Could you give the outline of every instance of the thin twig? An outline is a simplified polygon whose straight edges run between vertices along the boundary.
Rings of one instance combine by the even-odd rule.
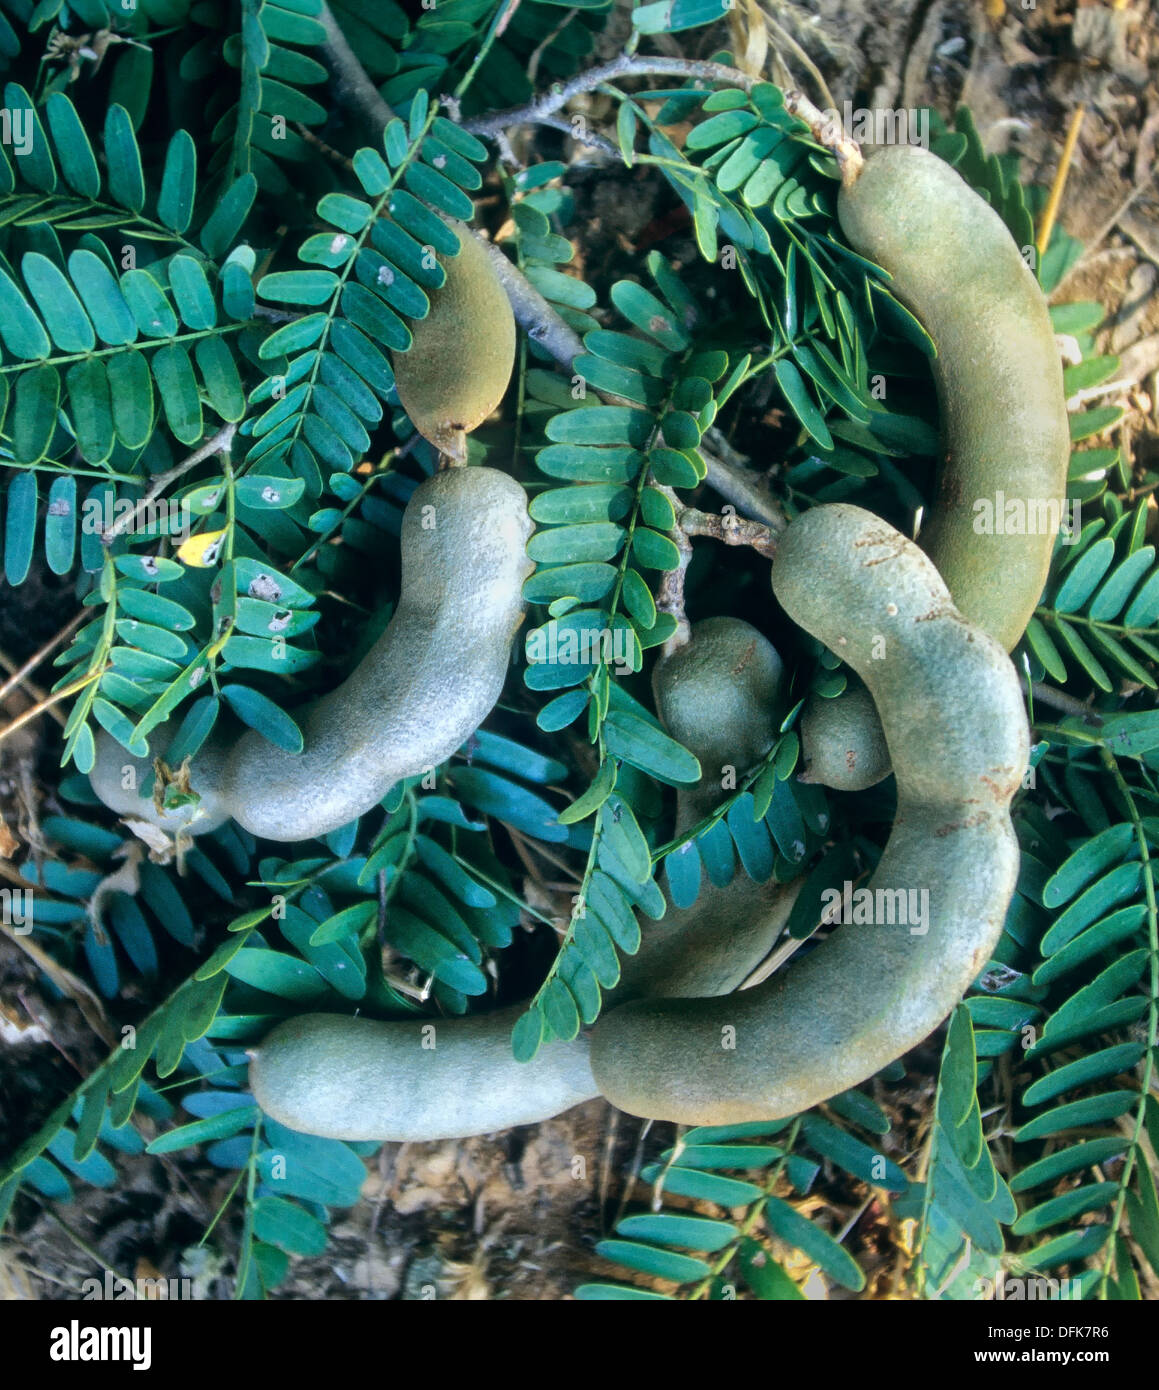
[[[335,81],[335,90],[339,103],[361,115],[367,124],[379,135],[394,115],[358,59],[334,17],[329,5],[323,0],[318,17],[326,31],[326,42],[320,47],[331,68]]]
[[[546,34],[531,54],[526,65],[527,79],[533,87],[538,76],[539,66],[543,56],[546,52],[555,42],[564,28],[576,17],[578,11],[574,7],[563,11],[555,27]]]
[[[667,657],[690,641],[690,626],[685,612],[684,591],[686,573],[693,554],[693,548],[687,535],[678,524],[669,534],[679,553],[679,562],[676,568],[664,572],[657,590],[655,600],[658,613],[667,613],[676,619],[676,627],[673,633],[662,645],[662,656]]]
[[[762,483],[758,474],[746,467],[746,458],[731,448],[721,431],[715,425],[707,432],[699,447],[699,452],[706,465],[706,480],[719,494],[745,514],[779,532],[787,526],[787,518],[781,506]]]
[[[304,316],[303,312],[277,309],[269,306],[255,304],[252,309],[252,316],[265,321],[280,324],[296,321]]]
[[[136,505],[132,511],[122,516],[102,532],[102,539],[107,546],[118,536],[135,527],[137,522],[146,512],[149,506],[170,484],[201,462],[215,454],[228,453],[238,428],[237,422],[228,422],[207,441],[180,463],[156,476],[144,496]]]
[[[619,78],[635,76],[675,76],[726,84],[749,92],[762,80],[720,63],[651,56],[621,55],[609,62],[576,76],[565,83],[558,83],[528,104],[489,115],[473,118],[463,123],[463,128],[473,134],[492,136],[514,125],[541,123],[543,118],[557,114],[572,99]]]
[[[16,687],[20,686],[54,650],[70,637],[88,615],[83,609],[75,615],[46,643],[20,666],[10,665],[8,659],[0,652],[0,664],[10,671],[9,677],[0,687],[0,704],[4,701]]]
[[[560,131],[579,143],[617,158],[621,156],[616,144],[606,136],[588,129],[585,122],[573,122],[562,116],[547,115],[537,118],[533,124]]]
[[[777,548],[776,536],[771,528],[760,523],[742,518],[734,512],[723,514],[707,513],[691,507],[685,507],[678,513],[678,527],[688,536],[709,536],[729,546],[749,546],[768,559],[774,558]]]
[[[627,1206],[643,1165],[644,1145],[654,1123],[652,1119],[640,1120],[636,1142],[629,1167],[624,1180],[615,1216],[612,1222],[613,1230],[625,1215]]]
[[[584,351],[581,338],[527,279],[515,264],[494,244],[480,237],[479,241],[486,251],[507,295],[516,321],[532,340],[544,348],[556,362],[569,368],[575,357]]]
[[[556,361],[570,360],[583,350],[579,338],[522,273],[500,250],[472,229],[473,234],[485,249],[510,301],[516,321],[535,342],[540,343]],[[367,127],[379,136],[393,113],[380,95],[342,34],[327,4],[323,3],[320,16],[329,36],[322,49],[335,75],[338,101],[357,112]]]
[[[788,48],[793,57],[802,65],[811,76],[829,109],[836,109],[837,104],[822,73],[808,53],[790,32],[765,11],[766,24],[775,42]]]
[[[815,140],[833,153],[838,164],[843,184],[848,187],[855,183],[860,174],[865,162],[859,146],[844,130],[839,119],[822,112],[799,89],[785,94],[786,111],[802,120],[809,128]]]
[[[305,142],[312,145],[329,160],[349,173],[354,171],[353,160],[324,141],[306,126],[299,122],[293,122],[294,129]]]
[[[1087,723],[1097,727],[1103,725],[1103,719],[1097,712],[1071,695],[1043,683],[1036,682],[1032,686],[1033,697],[1036,701],[1068,714],[1080,717]]]
[[[0,742],[4,741],[19,729],[39,716],[61,701],[78,693],[102,675],[104,671],[88,674],[77,682],[71,684],[48,696],[13,718],[7,725],[0,729]]]
[[[676,76],[728,83],[749,91],[759,80],[722,64],[665,58],[623,56],[556,86],[525,107],[463,122],[464,130],[491,135],[509,153],[505,130],[510,126],[553,117],[576,95],[591,90],[616,77],[645,75]],[[477,234],[506,293],[518,325],[561,366],[571,372],[575,358],[585,350],[580,337],[499,247]],[[357,108],[368,126],[391,118],[388,110],[362,69],[358,59],[343,38],[342,43],[329,43],[323,48],[338,77],[338,99]],[[705,452],[709,483],[728,501],[774,529],[783,529],[784,519],[773,503],[729,464]],[[329,29],[338,27],[325,3],[320,16]]]
[[[20,934],[0,920],[0,934],[29,957],[63,996],[72,1000],[93,1032],[110,1048],[117,1046],[120,1037],[106,1016],[104,1006],[99,996],[85,981],[62,965],[47,951],[29,937]]]
[[[1085,104],[1079,103],[1073,111],[1056,173],[1042,215],[1036,242],[1037,254],[1040,262],[1045,253],[1050,241],[1071,164],[1085,114]]]
[[[34,702],[45,702],[48,698],[48,692],[38,684],[27,679],[22,686],[23,692]],[[63,729],[67,724],[67,717],[60,709],[53,705],[43,704],[44,709]],[[10,669],[6,665],[5,669]]]
[[[611,1175],[621,1117],[621,1113],[609,1103],[605,1103],[605,1112],[607,1116],[607,1129],[604,1139],[597,1189],[597,1202],[599,1214],[601,1234],[606,1234],[608,1228],[606,1219],[610,1196]]]

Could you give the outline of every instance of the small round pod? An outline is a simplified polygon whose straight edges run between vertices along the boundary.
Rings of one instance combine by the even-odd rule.
[[[657,662],[652,677],[653,694],[660,719],[669,733],[697,756],[704,774],[696,787],[678,793],[677,835],[707,815],[724,798],[723,777],[729,768],[737,779],[768,752],[777,734],[776,705],[783,681],[783,662],[772,644],[754,626],[734,617],[714,617],[693,625],[688,642]]]
[[[458,256],[438,256],[446,277],[442,288],[428,291],[430,307],[427,317],[409,322],[413,340],[409,351],[392,353],[392,365],[399,399],[418,432],[451,458],[464,462],[462,437],[483,422],[503,400],[513,370],[516,339],[515,324],[510,302],[483,246],[464,223],[446,219],[461,242]]]
[[[800,721],[802,759],[805,768],[801,780],[823,785],[839,791],[856,792],[874,786],[890,775],[892,769],[883,731],[872,697],[861,683],[851,680],[844,691],[832,698],[825,698],[814,692],[807,699]]]
[[[278,841],[299,841],[331,832],[374,807],[398,780],[421,773],[446,760],[479,726],[497,702],[508,671],[512,641],[525,612],[521,586],[534,566],[525,553],[532,526],[523,488],[507,474],[485,467],[465,467],[440,471],[417,487],[404,513],[401,537],[402,582],[399,601],[388,627],[345,681],[302,715],[303,751],[295,754],[274,745],[251,729],[229,744],[216,733],[193,761],[192,782],[202,799],[196,820],[193,807],[161,814],[140,790],[153,753],[166,747],[166,736],[153,736],[150,759],[135,759],[107,735],[99,736],[91,784],[103,801],[121,814],[134,816],[172,832],[182,828],[195,835],[215,828],[231,815],[252,834]]]
[[[601,1092],[616,1105],[636,1115],[696,1125],[775,1119],[797,1113],[861,1082],[921,1041],[946,1017],[985,964],[997,942],[1018,875],[1019,853],[1008,810],[1026,767],[1029,734],[1016,671],[999,644],[961,617],[930,559],[892,527],[856,506],[816,507],[791,523],[780,539],[771,577],[777,598],[792,619],[844,659],[864,679],[880,714],[898,785],[897,821],[867,888],[837,894],[849,917],[809,956],[755,988],[723,999],[632,1001],[600,1018],[592,1037],[592,1068]]]
[[[890,145],[876,148],[837,197],[839,222],[853,249],[890,272],[893,292],[924,326],[938,349],[934,367],[942,423],[944,451],[936,497],[919,541],[938,567],[960,612],[1011,650],[1022,635],[1045,585],[1065,494],[1070,443],[1060,358],[1043,293],[999,214],[943,160],[918,146]]]
[[[511,1050],[511,1031],[523,1005],[486,1014],[448,1019],[418,1019],[385,1022],[327,1014],[305,1014],[278,1025],[252,1053],[248,1078],[255,1098],[265,1113],[292,1130],[334,1139],[418,1142],[469,1137],[545,1120],[599,1094],[590,1071],[587,1038],[546,1043],[531,1063],[516,1062]]]

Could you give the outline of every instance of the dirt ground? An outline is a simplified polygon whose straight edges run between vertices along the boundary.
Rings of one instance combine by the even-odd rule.
[[[959,102],[970,104],[988,150],[1018,149],[1030,179],[1051,183],[1075,106],[1086,107],[1059,219],[1088,249],[1054,298],[1099,299],[1110,313],[1105,349],[1124,355],[1114,400],[1129,407],[1119,442],[1154,466],[1159,328],[1159,191],[1152,179],[1159,133],[1159,35],[1152,7],[1135,0],[1122,9],[1063,0],[987,5],[971,0],[767,0],[771,37],[767,74],[819,94],[810,66],[823,75],[837,103],[892,107],[935,106],[948,117]],[[671,1125],[646,1126],[595,1101],[548,1123],[492,1138],[428,1145],[387,1145],[371,1163],[361,1205],[335,1214],[331,1245],[320,1260],[297,1260],[276,1298],[355,1299],[426,1298],[548,1300],[567,1298],[578,1283],[612,1273],[593,1252],[626,1201],[647,1202],[647,1187],[626,1188],[625,1177],[672,1142]],[[54,1210],[21,1197],[7,1243],[0,1244],[0,1298],[73,1298],[103,1264],[129,1276],[201,1274],[210,1297],[230,1296],[219,1266],[193,1248],[233,1178],[193,1154],[119,1161],[120,1185],[109,1193],[77,1184],[77,1202]],[[11,939],[0,936],[0,1148],[5,1153],[105,1051],[92,1026],[95,1006],[50,1000],[33,961]],[[19,883],[9,856],[20,862],[39,817],[53,811],[60,726],[43,717],[3,746],[0,779],[0,882]],[[870,1275],[865,1297],[895,1297],[904,1261],[869,1190],[827,1170],[800,1209],[829,1211],[834,1231],[854,1223],[847,1245]],[[0,665],[16,670],[73,612],[69,589],[48,576],[0,596]],[[631,173],[603,172],[589,209],[608,239],[630,246],[674,201],[658,184]],[[909,1059],[908,1081],[888,1096],[897,1123],[887,1153],[901,1163],[919,1145],[938,1051],[930,1045]],[[664,50],[702,57],[722,41],[694,32],[661,38]],[[51,678],[44,670],[5,699],[4,716],[16,716]],[[844,1297],[815,1278],[806,1285],[810,1297]],[[589,263],[602,257],[597,243],[585,249]]]

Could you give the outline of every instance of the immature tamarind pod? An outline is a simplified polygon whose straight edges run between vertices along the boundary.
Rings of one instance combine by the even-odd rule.
[[[301,720],[305,748],[298,755],[277,747],[253,730],[244,732],[224,753],[216,743],[195,760],[192,779],[211,809],[206,821],[188,826],[193,833],[214,827],[226,812],[254,835],[293,842],[328,833],[375,806],[398,780],[421,773],[447,759],[481,723],[497,701],[507,673],[512,640],[525,612],[521,586],[533,567],[524,550],[532,528],[523,488],[504,472],[480,467],[446,469],[425,480],[414,492],[404,514],[401,537],[402,584],[398,606],[386,630],[341,686],[312,705]],[[100,738],[91,785],[108,805],[172,831],[186,820],[155,812],[152,800],[120,790],[127,756],[119,743]]]
[[[771,572],[774,592],[788,616],[844,659],[865,682],[877,706],[898,782],[897,820],[859,910],[804,959],[753,989],[717,999],[633,1001],[602,1016],[592,1035],[592,1067],[599,1089],[614,1104],[637,1115],[697,1125],[779,1118],[799,1112],[862,1081],[921,1041],[946,1017],[987,961],[998,938],[1018,873],[1019,853],[1008,809],[1026,766],[1029,736],[1017,675],[1001,646],[959,614],[931,560],[892,527],[859,507],[820,506],[795,519],[781,536]]]
[[[777,734],[776,707],[783,676],[783,663],[773,645],[754,626],[733,617],[714,617],[693,625],[689,641],[657,662],[651,682],[658,715],[668,732],[697,756],[704,774],[695,788],[681,788],[678,794],[676,832],[678,836],[717,806],[726,794],[722,777],[731,768],[734,787],[745,772],[768,752]]]
[[[889,145],[875,149],[837,197],[839,223],[853,248],[892,274],[892,290],[924,326],[938,348],[934,366],[945,450],[935,500],[920,537],[921,546],[935,562],[960,612],[1011,650],[1022,635],[1045,585],[1064,499],[1070,446],[1060,359],[1043,293],[999,214],[945,162],[917,145]]]
[[[510,303],[484,246],[463,223],[446,219],[460,239],[459,255],[439,258],[446,277],[442,288],[428,291],[430,310],[425,318],[409,322],[414,342],[408,352],[391,354],[398,397],[417,431],[444,453],[461,461],[463,457],[462,435],[475,429],[495,410],[505,394],[513,370],[516,336]]]
[[[765,636],[745,621],[730,617],[715,617],[693,624],[688,642],[657,661],[651,680],[656,708],[667,731],[694,753],[703,768],[700,782],[677,790],[676,835],[689,830],[729,794],[722,783],[728,769],[732,786],[772,747],[778,729],[777,706],[783,675],[782,659]],[[765,957],[783,930],[802,883],[755,882],[740,868],[729,885],[706,884],[690,908],[669,908],[661,922],[646,924],[639,953],[623,962],[622,981],[606,1002],[609,1008],[635,996],[662,997],[724,994],[736,989]]]
[[[637,955],[623,959],[621,981],[606,997],[605,1012],[635,998],[690,998],[731,994],[764,961],[783,932],[805,879],[800,877],[788,883],[754,881],[740,867],[729,885],[704,884],[694,904],[681,910],[670,906],[662,921],[646,923]]]
[[[301,1015],[276,1026],[251,1055],[249,1086],[266,1114],[293,1130],[343,1140],[424,1141],[468,1137],[544,1120],[600,1094],[591,1073],[588,1037],[545,1043],[531,1063],[516,1062],[511,1051],[511,1030],[524,1005],[484,1014],[437,1020],[376,1021],[322,1014]],[[604,1002],[609,1009],[633,997],[705,995],[735,989],[760,962],[784,927],[801,884],[759,885],[741,875],[725,889],[709,888],[693,908],[668,914],[660,924],[651,924],[637,956],[625,959],[623,979]]]
[[[377,1021],[322,1014],[301,1015],[276,1026],[251,1054],[250,1087],[263,1111],[293,1130],[336,1139],[421,1142],[491,1133],[547,1119],[600,1094],[591,1073],[588,1037],[545,1043],[532,1062],[518,1063],[512,1055],[511,1030],[524,1005],[491,1013],[436,1020]],[[635,997],[701,996],[732,991],[763,960],[785,925],[803,880],[784,885],[760,885],[740,873],[726,889],[709,886],[691,909],[669,912],[661,923],[649,924],[637,956],[625,958],[622,980],[605,999],[606,1009]]]
[[[800,779],[842,791],[860,791],[877,784],[891,773],[889,753],[873,699],[862,684],[851,680],[844,691],[832,698],[825,698],[814,692],[806,699],[799,728],[804,771]]]

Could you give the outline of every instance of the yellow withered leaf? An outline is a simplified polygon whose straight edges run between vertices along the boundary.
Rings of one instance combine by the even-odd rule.
[[[197,568],[211,568],[218,560],[222,539],[226,533],[224,529],[193,535],[185,540],[176,552],[177,560],[186,565]]]

